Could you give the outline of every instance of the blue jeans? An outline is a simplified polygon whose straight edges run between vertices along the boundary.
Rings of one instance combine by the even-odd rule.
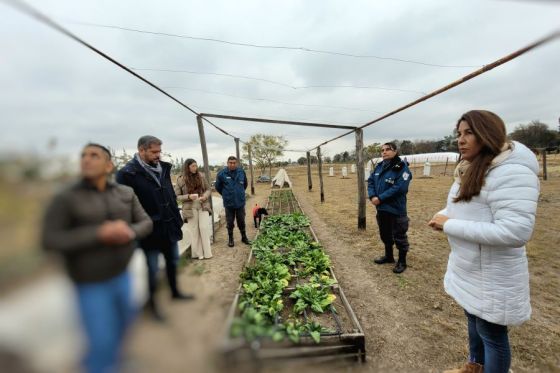
[[[118,370],[119,357],[126,330],[133,320],[135,312],[132,299],[130,275],[126,272],[103,282],[80,284],[76,284],[79,309],[87,340],[87,351],[83,361],[84,369],[89,373],[114,372]]]
[[[507,326],[495,324],[484,320],[465,311],[468,321],[469,347],[470,356],[469,357],[470,362],[484,364],[484,373],[508,373],[511,362],[511,354],[508,336],[508,331]]]
[[[157,275],[159,268],[159,254],[162,253],[165,260],[166,272],[168,281],[172,294],[177,294],[177,266],[179,258],[179,249],[178,242],[168,242],[166,243],[162,243],[162,247],[158,248],[145,248],[144,251],[146,258],[148,270],[148,275],[150,296],[152,299],[157,287]]]

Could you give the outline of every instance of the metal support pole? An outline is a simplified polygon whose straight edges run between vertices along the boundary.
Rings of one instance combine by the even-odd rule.
[[[311,167],[311,159],[310,152],[306,152],[307,160],[307,166],[308,184],[308,191],[312,191],[312,186]]]
[[[248,155],[249,161],[250,181],[251,189],[251,195],[255,195],[254,180],[253,172],[252,153],[252,149],[250,144],[247,144]]]
[[[197,121],[200,140],[202,151],[205,177],[209,185],[211,185],[208,155],[206,142],[202,118],[199,114],[197,117]],[[216,240],[215,233],[214,221],[214,217],[215,211],[213,205],[213,199],[211,193],[210,203],[212,211],[212,216],[210,216],[212,229],[212,238],[213,244]]]
[[[318,168],[319,172],[320,190],[320,196],[321,202],[322,204],[325,200],[324,193],[324,187],[322,173],[322,166],[321,151],[320,147],[317,148]]]
[[[357,172],[358,194],[358,229],[362,230],[366,230],[366,199],[365,176],[363,150],[363,129],[357,129],[355,134],[356,140],[356,162]]]

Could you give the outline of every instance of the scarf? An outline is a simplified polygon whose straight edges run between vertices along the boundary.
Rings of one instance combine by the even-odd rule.
[[[140,164],[154,179],[158,184],[161,187],[161,183],[160,179],[162,174],[162,168],[160,163],[158,162],[156,166],[154,166],[150,165],[142,160],[138,153],[136,153],[135,156],[136,159]]]
[[[509,157],[513,150],[515,144],[506,142],[502,147],[500,153],[495,157],[493,159],[489,167],[487,172],[501,163]],[[461,160],[455,169],[454,174],[454,180],[459,184],[461,184],[461,179],[467,170],[470,166],[470,162],[466,160]]]

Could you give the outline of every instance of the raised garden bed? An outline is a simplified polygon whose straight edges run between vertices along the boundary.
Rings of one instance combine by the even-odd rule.
[[[349,359],[361,362],[365,361],[365,340],[363,331],[332,270],[329,256],[325,253],[300,205],[291,189],[272,190],[267,205],[269,216],[263,222],[257,236],[253,242],[247,263],[240,277],[240,285],[231,307],[226,324],[227,335],[223,347],[225,363],[230,366],[254,363],[259,366],[268,362],[283,362],[287,360],[320,361],[335,359]]]

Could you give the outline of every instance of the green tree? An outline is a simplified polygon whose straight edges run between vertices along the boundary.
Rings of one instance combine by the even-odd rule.
[[[381,150],[381,144],[379,143],[374,143],[364,147],[364,159],[366,162],[372,159],[380,156]]]
[[[267,167],[269,168],[269,175],[271,175],[273,165],[277,160],[278,158],[283,156],[285,147],[288,143],[283,136],[275,136],[263,134],[257,134],[252,136],[246,144],[243,144],[243,153],[242,157],[248,161],[248,144],[251,144],[252,157],[257,168],[259,168],[262,175]]]
[[[403,140],[400,144],[399,150],[399,154],[406,155],[414,154],[415,152],[415,145],[412,141],[408,140]]]
[[[115,172],[120,169],[128,162],[132,159],[134,155],[132,154],[127,153],[127,152],[123,147],[122,152],[123,153],[118,154],[115,149],[109,147],[111,154],[114,166],[114,168]]]
[[[520,125],[516,127],[514,131],[509,134],[509,137],[513,140],[518,141],[531,148],[542,148],[556,145],[559,141],[559,137],[557,132],[550,129],[548,125],[537,120],[535,120],[526,125]]]

